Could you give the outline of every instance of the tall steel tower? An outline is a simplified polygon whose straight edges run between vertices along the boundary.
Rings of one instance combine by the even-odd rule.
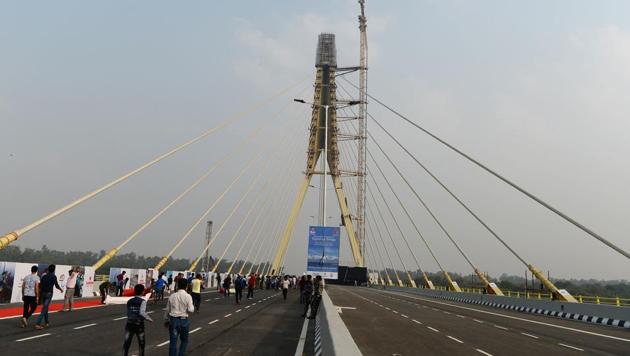
[[[365,15],[365,0],[358,1],[362,13],[358,16],[360,33],[360,55],[359,78],[359,97],[358,124],[358,140],[357,195],[357,210],[356,214],[357,226],[357,236],[363,255],[365,254],[365,212],[366,190],[366,151],[367,129],[367,69],[368,61],[367,50],[367,36],[366,32],[367,22]]]
[[[355,265],[363,267],[364,263],[362,251],[355,233],[353,218],[349,211],[341,177],[343,173],[339,167],[338,127],[336,113],[337,107],[350,104],[337,101],[336,94],[336,88],[335,79],[337,70],[335,38],[334,34],[323,33],[319,35],[316,58],[316,70],[314,95],[305,175],[287,222],[279,248],[274,258],[271,270],[278,271],[284,256],[311,180],[312,176],[324,174],[331,176],[342,216],[342,222],[345,227],[349,240]],[[323,165],[327,164],[329,169],[316,170],[316,166],[319,159],[324,160]],[[344,68],[339,68],[339,70],[355,70]]]

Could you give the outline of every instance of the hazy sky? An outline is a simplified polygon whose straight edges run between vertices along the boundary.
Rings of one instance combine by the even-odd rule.
[[[83,3],[79,1],[0,4],[0,231],[4,233],[23,226],[200,133],[258,101],[296,83],[300,84],[262,109],[24,236],[18,245],[37,248],[44,244],[57,249],[107,250],[117,245],[213,164],[232,151],[258,126],[263,127],[254,140],[123,250],[162,256],[229,184],[257,152],[262,156],[209,215],[217,230],[258,173],[262,176],[211,248],[212,255],[220,255],[259,194],[258,202],[226,256],[232,258],[256,214],[262,212],[252,240],[261,232],[266,246],[281,230],[304,169],[309,109],[291,102],[292,97],[312,98],[316,36],[321,32],[336,33],[340,66],[358,65],[357,1],[350,1],[196,2],[177,3],[154,1]],[[628,167],[630,119],[630,3],[619,1],[372,1],[366,1],[370,55],[369,92],[627,250],[630,227],[630,171]],[[371,102],[368,110],[532,264],[561,277],[628,278],[626,259],[462,159]],[[503,272],[522,275],[525,268],[489,235],[372,123],[371,131],[479,268],[495,276]],[[470,273],[470,269],[371,143],[370,147],[442,262],[451,271]],[[305,268],[307,228],[317,213],[317,178],[306,200],[285,262],[289,271],[299,273]],[[438,270],[372,164],[371,168],[424,270]],[[176,252],[177,257],[196,258],[203,243],[203,223]],[[417,267],[391,219],[385,216],[407,268]],[[339,212],[331,190],[328,203],[331,224],[338,223]],[[345,236],[342,245],[342,263],[352,261]]]

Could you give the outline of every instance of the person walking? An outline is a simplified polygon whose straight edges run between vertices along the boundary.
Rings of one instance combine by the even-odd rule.
[[[55,273],[56,266],[52,264],[47,267],[47,273],[41,277],[40,282],[40,294],[41,298],[42,308],[34,329],[41,330],[45,327],[44,326],[48,327],[49,325],[48,312],[49,306],[52,300],[53,294],[53,288],[57,288],[62,294],[64,292],[59,285]],[[42,325],[42,321],[46,322]]]
[[[201,300],[202,278],[201,274],[197,273],[195,278],[191,280],[191,296],[193,300],[193,304],[195,309],[195,312],[199,312],[200,304]]]
[[[312,276],[307,274],[304,284],[302,292],[304,304],[304,311],[302,315],[302,317],[306,317],[311,301],[311,299],[313,291],[313,285]]]
[[[37,274],[38,270],[38,265],[31,266],[31,274],[25,277],[24,277],[22,285],[22,298],[24,303],[23,310],[23,315],[21,321],[21,327],[23,328],[27,327],[29,318],[35,311],[37,307],[37,302],[39,299],[39,291],[40,279]]]
[[[66,289],[64,297],[64,303],[62,308],[59,312],[66,312],[64,311],[72,312],[73,306],[73,301],[75,293],[75,289],[77,282],[77,278],[78,274],[73,266],[68,272],[69,276],[66,285]]]
[[[236,304],[240,304],[240,302],[242,298],[242,291],[245,285],[245,281],[240,274],[237,274],[237,277],[234,284],[235,288],[235,294]]]
[[[157,302],[163,300],[164,296],[164,291],[166,287],[166,281],[164,280],[164,276],[161,272],[154,286],[155,291],[155,295],[154,300]]]
[[[298,283],[299,287],[300,304],[303,304],[304,302],[304,286],[306,282],[306,279],[304,275],[302,275]]]
[[[288,276],[284,276],[284,278],[281,283],[282,292],[283,296],[283,299],[286,301],[288,293],[289,285],[290,287],[290,282]]]
[[[122,296],[123,294],[123,290],[124,282],[126,271],[123,271],[123,272],[117,275],[116,278],[116,296]]]
[[[224,297],[226,297],[226,298],[230,296],[230,288],[232,283],[230,275],[228,273],[224,279],[223,283],[224,293]]]
[[[217,273],[216,277],[217,285],[217,290],[220,290],[221,286],[222,288],[221,281],[221,277],[220,273]]]
[[[164,317],[165,325],[169,330],[169,356],[181,356],[185,355],[188,342],[189,326],[188,313],[192,313],[195,309],[193,303],[192,297],[186,291],[187,283],[186,279],[182,278],[178,280],[178,290],[169,297],[165,311]],[[177,345],[178,337],[181,341],[178,354]]]
[[[252,273],[251,273],[247,281],[248,292],[247,295],[247,299],[253,299],[254,295],[254,289],[256,285],[256,276]]]
[[[145,288],[141,283],[134,286],[134,297],[127,302],[127,322],[125,328],[124,341],[123,348],[125,356],[127,356],[131,344],[133,340],[134,335],[137,337],[139,346],[139,355],[143,356],[145,347],[145,339],[144,320],[151,322],[153,321],[146,311],[147,301],[141,297]]]
[[[324,281],[319,274],[315,279],[313,286],[313,296],[311,302],[311,311],[308,319],[314,319],[317,313],[324,289]]]

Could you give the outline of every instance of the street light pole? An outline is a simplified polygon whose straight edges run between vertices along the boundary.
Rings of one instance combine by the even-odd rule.
[[[323,105],[325,112],[324,135],[324,154],[322,160],[322,169],[323,173],[322,178],[322,201],[321,222],[321,226],[326,226],[326,197],[327,191],[326,193],[327,186],[326,182],[327,174],[327,168],[326,160],[327,162],[328,140],[328,113],[329,105]]]

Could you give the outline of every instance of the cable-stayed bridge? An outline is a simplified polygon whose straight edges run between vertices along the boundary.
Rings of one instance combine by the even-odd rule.
[[[211,183],[217,190],[166,246],[158,246],[164,252],[155,265],[145,266],[154,280],[160,271],[170,270],[169,263],[183,244],[200,246],[186,271],[206,274],[271,276],[302,275],[287,259],[305,244],[298,242],[307,232],[296,229],[309,204],[317,202],[318,208],[311,225],[340,226],[345,239],[342,248],[351,268],[364,272],[352,286],[341,286],[330,280],[315,319],[304,319],[298,289],[291,289],[286,302],[276,289],[256,287],[255,297],[236,304],[216,292],[210,280],[199,312],[191,316],[189,354],[270,354],[463,355],[578,354],[625,355],[630,349],[630,303],[622,298],[593,300],[560,287],[545,272],[549,264],[516,247],[512,235],[498,228],[492,216],[485,216],[456,189],[447,184],[448,171],[432,168],[414,146],[404,142],[397,132],[426,138],[510,190],[556,218],[606,248],[611,255],[630,259],[630,253],[613,238],[603,236],[513,179],[502,174],[500,167],[491,167],[423,126],[420,119],[406,116],[395,104],[367,90],[367,22],[361,0],[359,65],[345,66],[337,63],[335,34],[319,34],[314,78],[306,78],[269,93],[267,97],[243,107],[233,115],[99,187],[0,236],[0,250],[19,242],[45,224],[56,224],[62,215],[72,220],[73,212],[138,176],[235,126],[247,128],[238,140],[220,150],[209,165],[144,218],[127,234],[98,242],[107,251],[91,266],[95,271],[111,265],[111,259],[148,235],[147,231],[206,185]],[[17,329],[9,307],[1,324],[3,345],[9,354],[110,354],[120,352],[124,314],[123,306],[92,304],[69,314],[53,316],[53,326],[43,331]],[[523,290],[505,290],[484,270],[497,268],[494,261],[480,258],[467,248],[469,237],[426,195],[437,190],[484,232],[486,238],[473,242],[498,254],[507,254],[530,275],[533,282]],[[166,354],[168,338],[159,322],[147,327],[147,354]],[[149,304],[149,311],[160,319],[164,304]],[[453,256],[465,263],[467,270],[452,270]],[[571,245],[557,255],[571,255]],[[331,261],[323,249],[321,263]],[[211,220],[212,231],[202,231]],[[217,219],[216,210],[227,212]],[[420,178],[433,184],[418,184]]]

